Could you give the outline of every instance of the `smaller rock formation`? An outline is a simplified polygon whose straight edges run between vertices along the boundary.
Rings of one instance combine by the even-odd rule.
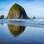
[[[2,15],[1,14],[0,19],[4,19],[4,15]]]
[[[34,17],[33,15],[33,19],[36,19],[35,15]]]

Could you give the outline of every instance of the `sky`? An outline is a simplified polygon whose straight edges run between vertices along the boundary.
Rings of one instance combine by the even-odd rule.
[[[31,17],[36,16],[38,18],[44,18],[44,0],[0,0],[0,15],[5,15],[6,18],[12,5],[16,3],[22,6],[25,10],[28,17]]]

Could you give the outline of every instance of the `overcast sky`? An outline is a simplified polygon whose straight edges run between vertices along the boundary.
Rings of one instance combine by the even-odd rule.
[[[0,15],[4,15],[7,16],[9,11],[9,10],[14,3],[17,3],[22,6],[25,10],[28,16],[31,17],[35,16],[40,18],[44,18],[44,0],[0,0]]]

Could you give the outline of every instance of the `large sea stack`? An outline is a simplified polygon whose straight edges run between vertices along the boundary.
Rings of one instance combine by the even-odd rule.
[[[9,19],[28,19],[27,15],[24,9],[24,8],[19,5],[15,3],[10,9],[7,17]],[[8,27],[11,33],[15,36],[17,36],[23,32],[25,28],[26,27],[22,26],[10,25],[8,23]]]

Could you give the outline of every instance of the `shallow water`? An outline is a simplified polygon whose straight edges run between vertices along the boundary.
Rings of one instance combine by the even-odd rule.
[[[26,27],[23,33],[22,33],[18,36],[16,37],[12,34],[8,28],[8,24],[0,24],[0,43],[6,43],[10,44],[8,43],[14,44],[12,43],[19,44],[17,43],[24,44],[28,44],[26,43],[30,44],[28,43],[33,44],[35,43],[36,44],[42,43],[40,44],[44,43],[44,28],[36,27],[35,28],[33,24],[32,28],[31,26],[26,26]]]

